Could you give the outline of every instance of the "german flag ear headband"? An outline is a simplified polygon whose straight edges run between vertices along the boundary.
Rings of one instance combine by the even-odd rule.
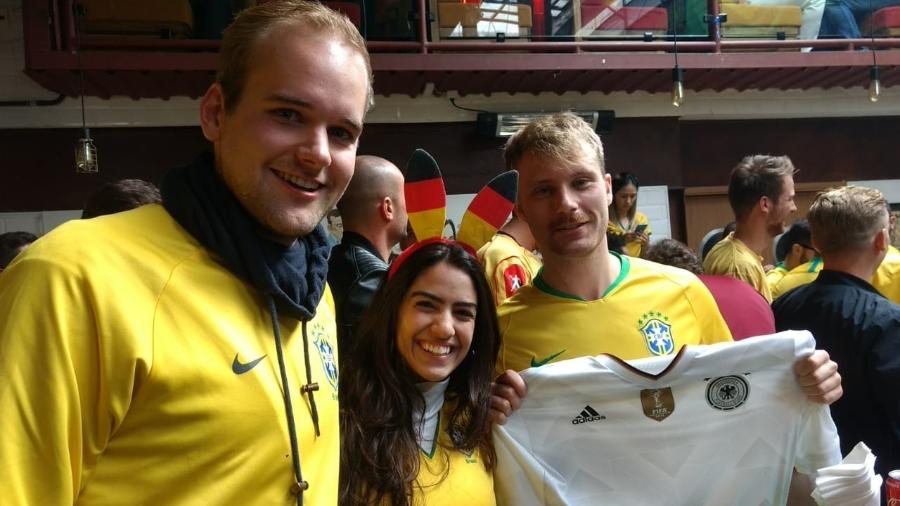
[[[473,199],[463,216],[456,240],[442,238],[446,217],[446,191],[438,164],[430,154],[422,149],[416,149],[407,164],[404,189],[409,223],[418,241],[396,258],[389,269],[388,278],[392,277],[401,264],[415,252],[427,245],[437,243],[456,244],[464,248],[475,258],[477,250],[487,242],[505,222],[513,208],[516,197],[518,174],[514,171],[504,172],[491,180]]]

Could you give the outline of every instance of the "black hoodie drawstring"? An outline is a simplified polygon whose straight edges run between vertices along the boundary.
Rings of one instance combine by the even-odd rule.
[[[302,333],[307,384],[302,387],[301,391],[307,394],[309,398],[311,410],[311,417],[314,425],[316,437],[320,436],[317,408],[314,397],[314,391],[319,389],[318,383],[312,383],[310,359],[308,351],[307,320],[303,320],[302,325]]]
[[[309,484],[302,479],[297,435],[285,362],[277,310],[274,298],[268,295],[267,299],[270,311],[273,331],[276,343],[276,351],[284,396],[284,401],[292,453],[292,462],[296,483],[295,491],[298,506],[303,506],[303,492],[309,488]],[[306,330],[307,320],[303,320],[302,323],[305,365],[308,384],[303,386],[301,390],[309,395],[313,422],[317,438],[319,434],[318,414],[313,395],[313,391],[318,389],[318,385],[311,382],[310,360],[307,345],[307,335]]]

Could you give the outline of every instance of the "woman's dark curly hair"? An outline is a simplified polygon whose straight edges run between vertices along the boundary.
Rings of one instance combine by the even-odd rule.
[[[456,244],[434,243],[425,246],[408,257],[378,290],[361,322],[347,357],[342,357],[339,388],[341,409],[340,505],[378,504],[411,505],[417,484],[420,456],[413,420],[414,409],[424,409],[424,400],[416,386],[417,381],[398,351],[396,341],[399,308],[408,290],[422,273],[440,263],[445,263],[467,274],[472,281],[477,296],[477,306],[471,351],[451,375],[445,395],[446,405],[452,408],[448,421],[449,449],[469,453],[477,448],[487,470],[493,469],[496,456],[491,442],[488,418],[494,369],[500,345],[499,329],[492,295],[480,265],[466,250]]]
[[[651,261],[684,269],[689,271],[697,275],[703,274],[703,270],[702,263],[697,255],[686,245],[676,240],[670,239],[662,239],[653,244],[646,253],[645,259]]]

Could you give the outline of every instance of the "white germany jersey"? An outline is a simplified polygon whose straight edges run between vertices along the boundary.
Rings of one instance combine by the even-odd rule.
[[[793,468],[812,477],[817,469],[841,462],[838,437],[828,407],[807,402],[791,369],[796,359],[813,353],[814,341],[808,332],[791,331],[737,342],[683,347],[676,357],[655,357],[626,363],[607,355],[573,359],[523,371],[529,389],[522,406],[505,425],[493,429],[498,458],[495,481],[498,504],[515,505],[785,505]]]

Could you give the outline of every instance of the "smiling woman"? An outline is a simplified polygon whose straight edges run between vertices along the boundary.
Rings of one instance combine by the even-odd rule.
[[[490,386],[500,342],[493,298],[477,260],[459,244],[444,239],[412,246],[413,251],[401,257],[400,264],[375,295],[347,357],[343,357],[340,382],[342,439],[340,504],[438,505],[443,504],[494,505],[492,470],[496,458],[490,439],[488,417],[491,395]]]

